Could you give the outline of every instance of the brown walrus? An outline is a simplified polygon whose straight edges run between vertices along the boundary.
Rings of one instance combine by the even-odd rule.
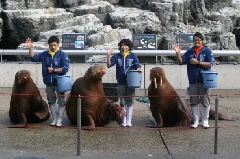
[[[150,78],[151,82],[148,88],[148,95],[150,102],[150,109],[155,120],[156,124],[157,125],[149,125],[146,127],[166,127],[175,126],[190,127],[193,120],[192,111],[191,112],[191,107],[188,101],[181,98],[177,93],[173,87],[169,82],[166,77],[163,68],[159,67],[155,67],[150,70]],[[237,118],[235,117],[228,117],[220,113],[218,113],[218,119],[221,120],[237,120]],[[209,118],[214,120],[215,116],[215,111],[211,109],[210,108]]]
[[[106,71],[105,66],[98,64],[94,64],[96,65],[90,67],[86,72],[84,76],[77,79],[73,84],[69,99],[67,100],[66,109],[66,113],[69,119],[73,124],[77,124],[77,107],[78,95],[82,96],[81,99],[81,121],[82,129],[95,129],[95,127],[100,127],[106,125],[112,121],[116,121],[121,126],[125,113],[124,109],[117,104],[112,101],[108,100],[104,92],[102,81],[102,78]]]
[[[25,128],[27,123],[37,123],[45,121],[49,119],[50,115],[48,104],[43,100],[39,90],[35,83],[33,81],[28,70],[20,70],[15,74],[15,78],[12,90],[12,93],[10,103],[9,115],[10,119],[13,124],[14,125],[9,125],[10,128],[14,127]]]

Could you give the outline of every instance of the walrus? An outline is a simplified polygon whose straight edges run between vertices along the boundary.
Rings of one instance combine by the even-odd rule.
[[[68,117],[72,124],[77,125],[77,103],[79,95],[81,96],[81,128],[89,130],[95,129],[95,127],[101,127],[111,122],[112,121],[116,121],[120,126],[125,116],[125,112],[123,108],[117,104],[107,98],[104,92],[102,81],[102,77],[103,77],[106,71],[105,66],[98,64],[89,67],[84,76],[77,79],[73,84],[71,92],[66,104],[66,113]]]
[[[182,99],[178,94],[173,87],[169,82],[166,77],[163,68],[159,67],[155,67],[150,70],[150,80],[151,82],[148,88],[148,95],[150,102],[150,108],[153,118],[155,119],[156,125],[147,125],[147,127],[157,127],[155,128],[168,127],[175,126],[190,127],[192,122],[193,122],[193,117],[191,107],[189,101],[186,99]],[[221,120],[237,120],[237,118],[235,117],[228,117],[220,113],[218,113],[218,119]],[[209,119],[214,119],[215,117],[215,112],[212,108],[211,110],[210,108]]]
[[[28,122],[29,123],[39,123],[48,120],[50,116],[49,108],[47,103],[43,100],[39,90],[35,83],[33,81],[28,70],[19,70],[15,75],[14,83],[12,89],[12,93],[10,103],[9,115],[10,119],[13,124],[8,126],[10,128],[25,128]]]

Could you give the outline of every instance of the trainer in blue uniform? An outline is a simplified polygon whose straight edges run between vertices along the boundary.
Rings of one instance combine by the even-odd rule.
[[[190,102],[193,114],[194,119],[194,123],[190,127],[194,128],[198,127],[199,123],[200,114],[199,109],[199,103],[201,103],[203,107],[202,108],[202,118],[203,128],[209,128],[208,119],[209,117],[210,105],[209,88],[204,88],[203,84],[202,71],[210,71],[214,63],[214,56],[211,50],[211,49],[206,46],[203,45],[203,42],[204,38],[202,34],[198,32],[196,32],[193,37],[193,41],[194,45],[191,49],[187,50],[181,57],[180,53],[181,49],[178,43],[173,46],[177,56],[178,62],[180,65],[187,64],[187,72],[189,83],[189,88]]]
[[[124,119],[122,126],[125,127],[131,127],[132,125],[132,117],[134,100],[135,90],[134,88],[129,88],[127,85],[126,74],[126,70],[130,68],[129,67],[133,66],[134,68],[140,72],[142,72],[140,64],[136,54],[132,52],[131,51],[133,46],[132,42],[128,39],[122,39],[118,44],[118,45],[120,52],[112,55],[113,51],[113,49],[108,49],[107,54],[107,66],[108,68],[113,66],[116,65],[116,77],[118,84],[118,94],[120,97],[120,105],[124,108],[126,112],[126,116]]]
[[[26,43],[29,49],[29,53],[31,61],[36,62],[42,62],[42,73],[43,81],[46,86],[46,90],[48,102],[49,105],[51,110],[53,120],[51,124],[53,126],[62,126],[62,119],[64,115],[66,106],[65,105],[65,101],[64,92],[59,92],[57,86],[57,76],[65,75],[69,70],[69,66],[70,60],[67,54],[61,50],[59,48],[59,40],[57,36],[51,36],[48,41],[49,49],[50,50],[43,51],[43,52],[36,55],[34,55],[33,48],[33,43],[30,37],[26,39]]]

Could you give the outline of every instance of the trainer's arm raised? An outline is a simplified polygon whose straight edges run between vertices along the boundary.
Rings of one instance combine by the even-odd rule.
[[[29,56],[32,57],[34,56],[33,47],[33,43],[31,39],[32,38],[27,38],[26,41],[26,43],[29,49]]]
[[[176,53],[177,58],[178,62],[178,64],[182,64],[182,58],[180,53],[181,51],[180,45],[178,44],[174,44],[173,47]]]
[[[113,51],[113,49],[108,49],[107,52],[107,67],[109,68],[111,66],[110,57],[112,55]]]

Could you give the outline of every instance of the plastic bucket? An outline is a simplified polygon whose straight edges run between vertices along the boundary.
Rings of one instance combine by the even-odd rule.
[[[217,78],[218,72],[210,71],[203,71],[202,74],[203,80],[203,84],[204,88],[213,88],[217,87]]]
[[[141,87],[142,73],[141,73],[136,70],[129,70],[125,73],[127,73],[127,81],[128,87],[135,88],[139,88]]]
[[[63,92],[70,91],[72,89],[72,85],[71,76],[69,75],[64,75],[62,76],[57,76],[57,84],[58,90],[59,92]]]

